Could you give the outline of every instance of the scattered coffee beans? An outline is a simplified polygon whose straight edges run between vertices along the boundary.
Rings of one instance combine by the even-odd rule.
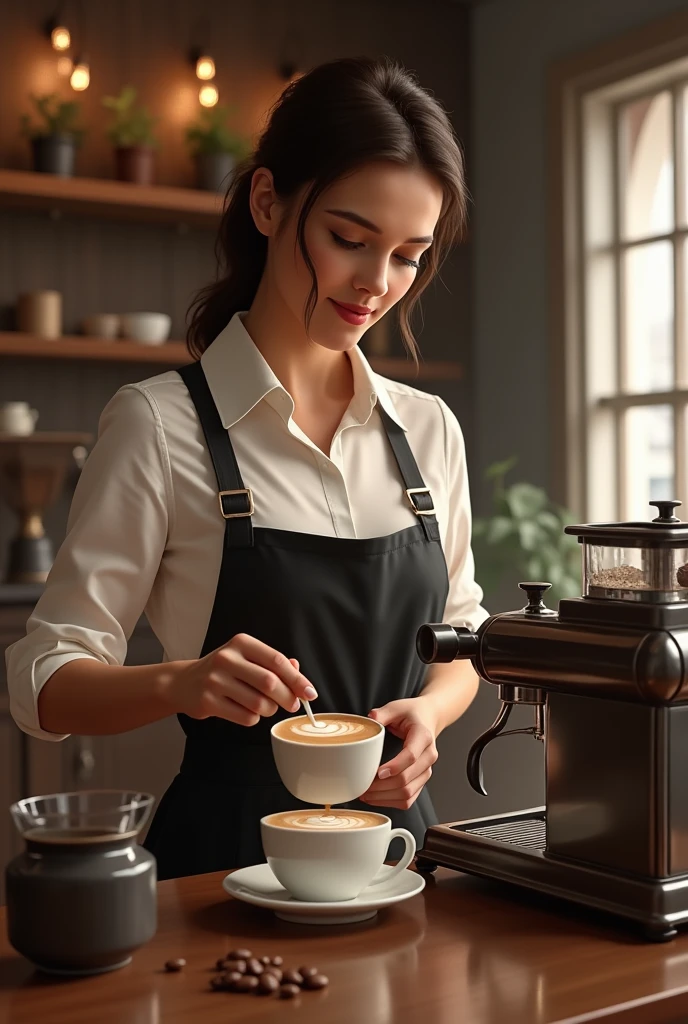
[[[315,990],[324,988],[329,984],[329,980],[325,975],[318,973],[305,977],[304,984],[304,988]]]
[[[301,990],[299,986],[295,984],[283,984],[280,988],[279,996],[283,999],[291,999],[296,997],[299,995]]]
[[[251,950],[245,949],[237,949],[228,953],[226,959],[231,960],[243,960],[247,961],[253,958],[253,954]]]
[[[216,961],[215,968],[218,972],[210,980],[210,988],[215,991],[228,991],[238,993],[252,993],[263,996],[277,995],[281,999],[294,999],[304,990],[319,990],[329,986],[329,979],[315,967],[304,965],[297,969],[292,968],[282,969],[284,961],[281,956],[266,956],[254,957],[249,949],[237,949]],[[167,960],[164,969],[169,972],[181,971],[186,965],[186,960],[179,958]]]
[[[266,971],[259,979],[257,993],[263,995],[269,995],[275,993],[280,987],[279,980],[272,974]]]
[[[247,973],[247,964],[245,960],[230,960],[228,959],[221,962],[222,964],[222,969],[226,971],[235,971],[241,974]]]
[[[182,970],[186,965],[186,960],[182,958],[177,958],[166,961],[165,965],[165,970],[168,972],[177,972]]]
[[[232,987],[232,991],[239,992],[248,992],[257,990],[259,984],[259,980],[257,977],[249,975],[239,976],[238,981],[235,981]]]

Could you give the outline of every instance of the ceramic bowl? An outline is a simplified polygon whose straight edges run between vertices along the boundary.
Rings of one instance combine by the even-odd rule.
[[[120,314],[120,318],[123,336],[143,344],[154,345],[164,343],[168,338],[171,325],[171,317],[164,313],[141,312]]]

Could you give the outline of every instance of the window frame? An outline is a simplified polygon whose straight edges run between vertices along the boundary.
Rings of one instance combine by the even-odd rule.
[[[621,408],[666,402],[674,407],[675,429],[676,496],[688,504],[686,453],[688,422],[688,372],[686,348],[676,344],[678,332],[688,330],[685,302],[685,266],[681,265],[688,241],[681,249],[674,278],[676,375],[673,390],[649,395],[620,395],[591,399],[587,387],[586,277],[587,273],[584,194],[588,153],[582,138],[595,116],[600,117],[600,129],[613,139],[607,119],[617,117],[618,106],[665,85],[670,66],[688,80],[688,12],[680,12],[624,34],[614,40],[552,64],[548,70],[547,95],[549,198],[548,204],[550,381],[552,445],[552,496],[582,520],[619,518],[619,500],[624,469],[617,431]],[[611,315],[617,342],[613,357],[620,362],[618,313],[623,310],[621,275],[616,274]],[[592,414],[599,416],[595,432],[611,431],[599,459],[590,444]],[[609,145],[607,173],[619,182],[615,158],[616,146]],[[673,127],[675,147],[684,143],[680,135],[685,121],[677,113]],[[614,495],[603,484],[611,472],[615,478]],[[618,219],[620,210],[613,209],[610,214]]]

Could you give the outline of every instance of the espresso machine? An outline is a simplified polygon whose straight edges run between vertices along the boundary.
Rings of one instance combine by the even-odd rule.
[[[688,916],[688,525],[673,514],[680,501],[652,501],[659,514],[653,521],[566,526],[565,532],[577,537],[582,547],[583,597],[560,600],[558,612],[545,606],[546,582],[521,582],[528,601],[521,610],[493,615],[474,632],[464,626],[428,623],[420,627],[415,642],[423,663],[470,659],[481,678],[499,687],[501,706],[494,724],[471,746],[466,770],[471,787],[485,795],[481,756],[488,743],[502,736],[526,732],[544,745],[546,806],[429,827],[417,862],[420,870],[431,871],[440,865],[522,886],[620,916],[636,923],[648,940],[663,941],[673,938]],[[535,713],[531,728],[505,730],[513,706],[529,704]]]

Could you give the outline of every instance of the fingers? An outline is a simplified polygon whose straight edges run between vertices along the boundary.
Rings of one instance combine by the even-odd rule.
[[[433,742],[410,767],[398,774],[384,779],[375,779],[369,790],[378,793],[396,791],[412,783],[418,776],[423,774],[436,763],[438,753]]]
[[[399,776],[409,769],[413,764],[419,760],[428,747],[432,747],[435,751],[435,761],[436,759],[436,750],[434,746],[434,737],[429,727],[419,724],[412,724],[406,736],[403,749],[395,758],[379,768],[377,778],[382,779]]]
[[[295,697],[311,700],[317,698],[317,693],[310,682],[290,661],[285,655],[248,634],[237,634],[227,646],[233,646],[249,662],[259,666],[276,675]]]
[[[423,788],[432,775],[432,768],[429,767],[411,782],[403,786],[387,791],[380,792],[375,785],[365,794],[358,799],[371,806],[392,808],[406,810],[410,808],[415,802]]]
[[[205,701],[204,712],[206,712],[203,717],[218,717],[246,727],[252,727],[260,721],[260,715],[249,710],[240,704],[230,699],[215,695],[207,695]]]

